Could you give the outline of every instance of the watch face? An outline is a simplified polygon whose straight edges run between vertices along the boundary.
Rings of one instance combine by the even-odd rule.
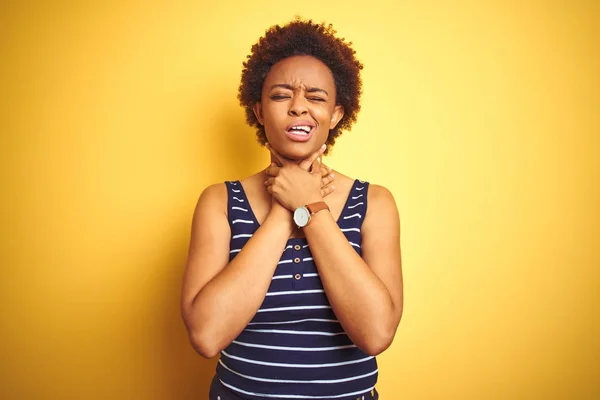
[[[302,227],[306,226],[308,222],[310,217],[310,213],[306,207],[300,207],[295,210],[293,218],[297,226]]]

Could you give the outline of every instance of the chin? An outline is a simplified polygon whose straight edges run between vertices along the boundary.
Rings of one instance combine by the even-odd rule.
[[[300,144],[294,143],[282,146],[281,145],[281,149],[275,148],[279,153],[288,159],[296,161],[300,161],[308,157],[318,149],[313,149],[314,146],[306,143]]]

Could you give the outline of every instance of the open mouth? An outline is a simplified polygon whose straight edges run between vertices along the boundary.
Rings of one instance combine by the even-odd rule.
[[[307,125],[301,125],[297,126],[293,126],[287,130],[290,132],[297,134],[304,134],[308,135],[312,129],[312,127]]]
[[[306,124],[294,124],[296,125],[290,126],[286,129],[286,133],[289,138],[295,141],[307,141],[310,137],[314,129],[314,126]]]

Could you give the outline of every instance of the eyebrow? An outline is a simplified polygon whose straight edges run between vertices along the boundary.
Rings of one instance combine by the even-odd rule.
[[[294,86],[287,84],[275,84],[271,86],[271,90],[275,88],[282,88],[294,91]],[[324,93],[328,96],[328,94],[326,90],[320,88],[314,87],[307,87],[306,91],[309,93],[321,92]]]

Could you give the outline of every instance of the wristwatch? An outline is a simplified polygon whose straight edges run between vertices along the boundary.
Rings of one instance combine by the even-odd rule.
[[[294,221],[299,228],[302,228],[308,225],[309,221],[310,223],[311,216],[320,211],[325,210],[329,210],[328,206],[324,201],[313,203],[303,206],[297,208],[294,213],[293,217]]]

